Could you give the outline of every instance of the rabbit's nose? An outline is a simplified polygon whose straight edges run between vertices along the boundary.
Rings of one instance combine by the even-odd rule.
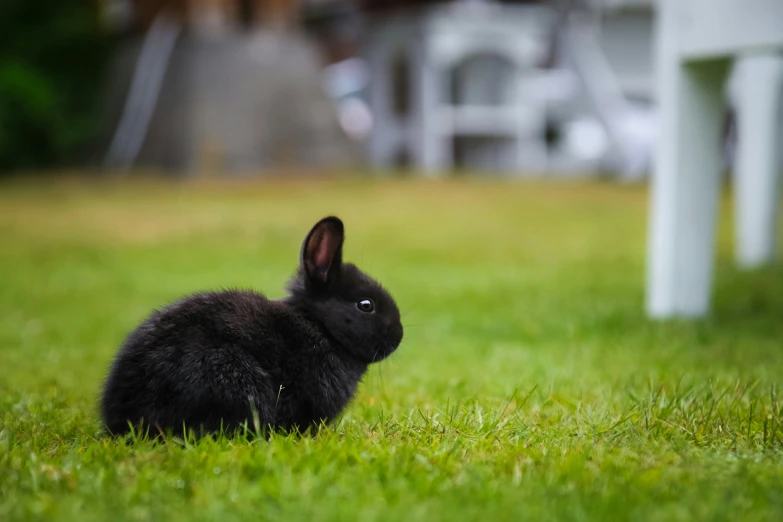
[[[402,326],[399,322],[395,324],[391,324],[387,331],[388,331],[388,337],[393,341],[395,345],[399,345],[402,340],[404,335],[404,331]]]

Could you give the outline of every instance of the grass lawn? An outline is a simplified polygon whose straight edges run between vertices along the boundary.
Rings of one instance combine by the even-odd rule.
[[[645,188],[584,183],[294,181],[173,184],[49,180],[0,183],[0,521],[356,520],[662,520],[783,520],[783,269],[741,273],[733,269],[729,204],[723,204],[714,306],[710,319],[689,323],[647,321],[642,313],[647,199]],[[124,336],[151,310],[192,291],[222,287],[252,287],[278,298],[294,268],[303,236],[317,219],[334,211],[346,221],[345,256],[385,283],[404,312],[405,338],[396,355],[372,369],[340,422],[311,439],[276,436],[269,441],[210,440],[166,444],[118,442],[102,436],[95,404],[105,371]]]

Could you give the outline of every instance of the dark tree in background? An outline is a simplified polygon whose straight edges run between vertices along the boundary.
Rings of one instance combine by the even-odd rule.
[[[97,129],[96,101],[111,50],[110,36],[101,28],[97,3],[86,0],[0,0],[0,171],[37,169],[70,165],[76,160]]]

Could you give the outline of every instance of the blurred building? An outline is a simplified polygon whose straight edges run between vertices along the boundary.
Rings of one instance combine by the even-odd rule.
[[[634,178],[647,173],[656,141],[653,59],[655,0],[103,0],[108,21],[127,40],[116,61],[107,96],[106,164],[113,167],[148,166],[170,169],[255,170],[273,165],[342,165],[365,160],[378,167],[407,166],[428,171],[464,168],[476,172],[591,175],[613,171]],[[421,78],[431,78],[431,93],[423,91]],[[436,35],[440,42],[444,52],[430,50]]]

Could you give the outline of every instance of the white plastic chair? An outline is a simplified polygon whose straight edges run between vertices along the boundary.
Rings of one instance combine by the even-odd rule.
[[[551,10],[534,6],[503,6],[477,2],[476,5],[460,3],[416,10],[379,20],[368,36],[367,57],[372,71],[369,97],[375,123],[370,142],[370,154],[373,165],[390,166],[400,151],[408,151],[414,165],[425,174],[433,175],[451,168],[453,164],[452,140],[458,136],[487,136],[513,140],[515,155],[511,162],[519,170],[541,170],[546,161],[546,145],[544,141],[545,113],[544,104],[525,96],[531,79],[537,77],[535,64],[546,54],[546,37],[554,15]],[[514,95],[504,105],[455,105],[443,101],[444,95],[449,89],[446,79],[465,60],[481,54],[500,57],[509,62],[514,73],[507,90]],[[402,55],[410,67],[410,84],[406,86],[411,98],[411,114],[396,116],[391,108],[393,78],[391,74],[393,62]]]
[[[737,105],[738,145],[735,174],[737,221],[737,258],[742,266],[756,266],[771,261],[775,254],[780,165],[777,147],[782,145],[780,109],[783,81],[783,0],[660,0],[658,14],[658,98],[660,110],[659,144],[653,178],[650,232],[648,249],[647,312],[655,318],[704,316],[710,309],[716,221],[720,181],[721,151],[720,136],[725,104],[724,85],[733,60],[740,68]]]

